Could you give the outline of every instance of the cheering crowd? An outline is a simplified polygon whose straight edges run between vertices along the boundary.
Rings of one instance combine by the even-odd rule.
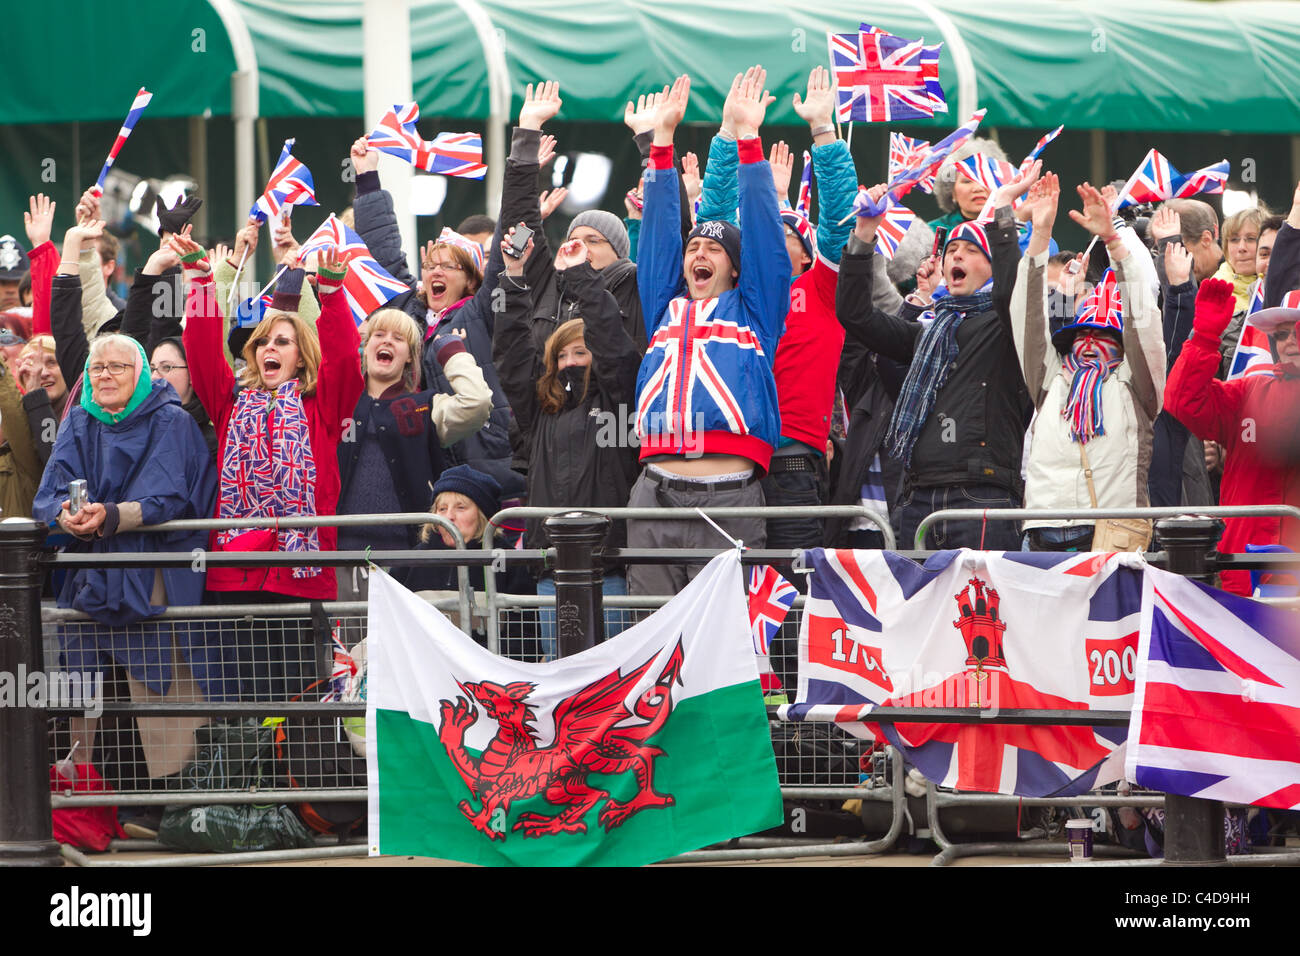
[[[543,128],[563,106],[556,82],[528,86],[508,155],[499,220],[476,216],[421,248],[416,270],[404,259],[393,200],[378,178],[378,153],[363,137],[351,145],[357,196],[343,218],[405,291],[356,325],[343,288],[352,264],[336,247],[304,253],[287,220],[250,221],[229,245],[203,246],[189,224],[200,199],[159,207],[159,242],[121,302],[105,288],[118,254],[90,190],[58,247],[52,240],[55,203],[34,195],[25,224],[31,251],[0,237],[0,509],[48,523],[67,551],[306,552],[455,547],[447,529],[413,525],[285,528],[277,518],[431,512],[448,519],[468,545],[546,547],[542,523],[513,528],[489,520],[505,506],[666,507],[863,504],[892,521],[900,549],[911,546],[921,520],[941,508],[1081,508],[1277,504],[1289,499],[1298,474],[1283,452],[1293,428],[1274,411],[1294,407],[1300,385],[1300,189],[1287,219],[1250,207],[1222,223],[1209,204],[1185,198],[1119,217],[1115,185],[1066,188],[1036,160],[991,189],[958,162],[975,154],[1005,161],[996,142],[972,137],[937,169],[934,189],[944,217],[914,224],[887,257],[876,239],[883,218],[859,199],[860,171],[835,126],[832,78],[819,66],[793,104],[808,127],[817,198],[815,215],[787,199],[795,160],[785,142],[764,149],[760,134],[771,96],[758,66],[734,79],[705,163],[673,148],[691,94],[688,76],[628,104],[624,119],[643,155],[642,176],[618,213],[588,209],[553,246],[545,224],[563,196],[538,184],[556,144]],[[204,700],[287,700],[316,680],[312,630],[257,621],[213,634],[149,626],[167,605],[316,601],[355,597],[363,583],[322,565],[278,568],[78,569],[61,577],[57,600],[104,625],[63,638],[64,666],[86,671],[117,665],[154,693],[165,694],[182,662]],[[1064,551],[1146,547],[1151,529],[1144,521],[1047,518],[936,522],[926,547]],[[868,520],[720,518],[723,531],[755,548],[880,547],[884,539]],[[703,521],[615,521],[609,546],[718,549],[725,542]],[[271,303],[253,329],[232,320],[232,284],[241,264],[268,238],[279,273]],[[605,562],[605,593],[673,594],[698,568]],[[1220,549],[1286,544],[1278,518],[1230,518]],[[174,518],[267,518],[266,526],[205,533],[136,531]],[[515,566],[470,575],[476,589],[490,572],[505,592],[554,594],[553,579]],[[1095,241],[1087,254],[1060,249],[1052,236],[1060,204]],[[454,591],[456,571],[444,566],[399,571],[413,590]],[[1254,328],[1269,351],[1249,376],[1233,375],[1233,359]],[[542,653],[554,655],[554,620],[542,614]],[[1224,574],[1227,589],[1250,594],[1248,574]],[[773,648],[789,680],[789,648]]]

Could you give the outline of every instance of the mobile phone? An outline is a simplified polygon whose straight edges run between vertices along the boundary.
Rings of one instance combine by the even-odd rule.
[[[626,195],[629,202],[638,210],[643,210],[643,201],[641,197],[637,195],[637,190],[629,190]]]
[[[70,514],[75,514],[87,504],[87,483],[85,479],[75,479],[70,481],[68,486],[69,504],[69,510]]]
[[[533,235],[533,230],[525,225],[521,224],[514,227],[514,231],[511,241],[511,247],[508,253],[512,258],[517,259],[522,258],[527,246]]]
[[[936,256],[941,254],[948,232],[948,228],[940,226],[935,229],[935,240],[931,255]]]

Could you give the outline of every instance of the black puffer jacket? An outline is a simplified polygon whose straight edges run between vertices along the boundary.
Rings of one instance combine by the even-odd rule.
[[[956,333],[958,354],[915,443],[906,478],[911,487],[995,485],[1022,496],[1021,464],[1024,435],[1031,409],[1013,341],[1009,309],[1020,253],[1015,226],[986,226],[992,252],[993,310],[966,315]],[[857,326],[859,340],[870,349],[894,361],[910,364],[922,330],[920,323],[876,310],[871,305],[873,248],[858,253],[853,237],[841,262],[835,309],[845,327]]]
[[[585,343],[593,358],[586,397],[574,393],[562,411],[550,415],[541,410],[535,386],[545,370],[543,352],[535,346],[529,319],[533,303],[528,289],[507,275],[500,286],[505,293],[504,310],[498,317],[494,342],[494,357],[528,450],[528,490],[530,506],[624,507],[638,472],[637,447],[628,441],[641,353],[623,327],[617,303],[604,286],[603,275],[584,262],[565,270],[567,288],[571,291],[585,321]],[[541,521],[529,521],[525,546],[532,548],[548,547],[548,539]],[[621,548],[626,537],[622,522],[616,522],[607,545]]]

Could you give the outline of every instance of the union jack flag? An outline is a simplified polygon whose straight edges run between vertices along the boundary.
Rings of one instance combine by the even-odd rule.
[[[852,34],[828,34],[831,63],[837,86],[837,118],[842,121],[856,120],[874,122],[926,118],[934,115],[935,110],[926,79],[928,63],[923,61],[924,48],[921,41],[910,41],[885,33],[859,33]],[[933,70],[937,77],[937,62]]]
[[[285,141],[280,157],[264,192],[256,201],[250,212],[251,217],[263,222],[280,215],[282,209],[298,205],[318,205],[314,192],[314,181],[308,168],[292,156],[291,151],[296,139],[290,138]]]
[[[749,435],[751,427],[730,385],[717,368],[706,346],[712,343],[724,343],[763,354],[761,342],[753,330],[734,321],[713,318],[719,298],[695,301],[679,297],[669,303],[669,320],[660,325],[648,344],[646,362],[654,362],[656,370],[640,390],[637,409],[637,433],[643,442],[648,435],[666,435],[678,441],[684,452],[692,444],[693,426],[682,409],[692,408],[711,418],[705,408],[710,401],[724,418],[732,434]],[[663,350],[662,358],[649,356],[657,350]]]
[[[970,119],[942,140],[930,147],[927,152],[910,166],[891,178],[889,184],[889,192],[896,199],[902,199],[911,188],[928,176],[932,179],[935,173],[946,158],[968,140],[978,128],[986,113],[986,109],[980,109],[974,113]]]
[[[931,146],[930,142],[911,138],[893,131],[890,136],[887,179],[891,181],[923,159]],[[915,185],[925,193],[932,193],[935,175],[931,172],[923,176]]]
[[[1259,375],[1275,375],[1275,365],[1267,334],[1251,322],[1249,317],[1263,308],[1263,278],[1255,282],[1249,307],[1247,320],[1243,325],[1238,343],[1234,351],[1226,380]],[[1300,293],[1289,293],[1288,297],[1300,298]],[[1283,307],[1297,307],[1287,303],[1284,298]]]
[[[891,551],[806,551],[813,570],[801,625],[798,697],[778,712],[787,719],[836,719],[847,732],[890,741],[930,780],[939,786],[1031,796],[1074,795],[1121,778],[1125,729],[1101,725],[1064,727],[976,724],[871,724],[872,712],[892,706],[1127,710],[1132,695],[1143,576],[1123,555],[1096,554],[946,551],[921,565]],[[1058,624],[1046,632],[1038,625],[1048,617]]]
[[[806,150],[803,153],[803,165],[799,190],[795,210],[802,218],[809,219],[812,166],[812,161],[810,152]]]
[[[116,158],[140,117],[151,100],[153,95],[142,86],[136,95],[114,143],[103,166],[96,182],[92,189],[96,195],[102,195],[104,182]]]
[[[1222,801],[1288,809],[1300,807],[1300,645],[1291,613],[1219,590],[1168,572],[1148,567],[1144,587],[1137,674],[1126,762],[1126,777],[1141,786],[1166,792]]]
[[[1009,163],[981,153],[976,153],[956,163],[958,173],[975,182],[982,184],[991,193],[1016,176],[1018,170]]]
[[[921,45],[921,67],[931,107],[935,113],[947,113],[948,109],[945,96],[938,79],[939,72],[938,65],[942,43],[930,46],[924,45],[923,37],[920,41]],[[868,35],[876,34],[891,36],[888,32],[860,21],[859,32]]]
[[[888,260],[893,259],[901,242],[917,217],[909,208],[898,204],[892,204],[877,227],[875,249]]]
[[[1021,163],[1019,169],[1020,172],[1026,171],[1036,158],[1037,159],[1045,147],[1053,141],[1065,129],[1062,125],[1049,132],[1039,139],[1034,147]]]
[[[1075,324],[1087,324],[1098,328],[1111,330],[1122,335],[1123,329],[1122,304],[1116,278],[1113,269],[1108,268],[1097,285],[1080,306],[1075,319]]]
[[[300,251],[302,258],[333,245],[338,251],[339,257],[349,265],[343,287],[352,316],[358,325],[376,310],[401,293],[411,291],[404,283],[391,276],[371,255],[365,243],[359,235],[331,214],[303,245]]]
[[[1220,194],[1224,192],[1230,169],[1229,161],[1225,160],[1182,176],[1174,192],[1174,198],[1184,198],[1200,194]]]
[[[484,179],[487,167],[482,161],[482,139],[478,133],[441,133],[432,141],[424,141],[415,129],[420,115],[418,104],[413,103],[395,104],[392,110],[388,111],[368,138],[368,144],[381,151],[398,157],[427,172],[461,178]]]
[[[760,671],[771,672],[769,653],[771,643],[785,620],[798,592],[795,587],[771,566],[755,567],[751,568],[748,591],[748,610],[755,653],[760,659]]]

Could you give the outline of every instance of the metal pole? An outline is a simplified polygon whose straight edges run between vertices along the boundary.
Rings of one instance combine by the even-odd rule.
[[[1165,801],[1166,814],[1164,852],[1166,861],[1175,864],[1191,865],[1222,864],[1225,860],[1224,805],[1220,801],[1168,794]],[[1166,519],[1157,523],[1155,531],[1158,544],[1168,555],[1168,570],[1207,584],[1213,584],[1214,548],[1224,529],[1224,523],[1217,518],[1187,517]]]
[[[8,682],[14,697],[0,698],[0,866],[62,866],[58,843],[53,840],[48,773],[47,718],[44,700],[28,700],[26,675],[44,673],[40,615],[41,572],[36,557],[45,539],[46,527],[26,518],[7,518],[0,522],[0,679]]]
[[[602,595],[603,573],[601,560],[604,543],[610,524],[609,517],[587,512],[569,512],[546,519],[545,526],[557,553],[555,574],[557,631],[560,657],[567,657],[604,641]]]

